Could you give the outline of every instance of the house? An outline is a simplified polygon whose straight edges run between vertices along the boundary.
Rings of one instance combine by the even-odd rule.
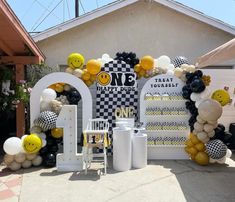
[[[138,57],[149,54],[156,58],[162,55],[167,55],[172,58],[179,55],[186,56],[191,63],[195,63],[197,58],[202,55],[233,38],[235,34],[235,28],[218,20],[171,0],[120,0],[74,19],[58,25],[42,32],[33,37],[37,44],[47,57],[46,62],[49,66],[54,66],[66,64],[67,56],[72,52],[79,52],[83,54],[87,60],[93,58],[99,58],[103,53],[107,53],[114,57],[116,52],[121,51],[131,51],[136,52]],[[226,65],[234,65],[232,64],[226,63]]]
[[[25,29],[10,7],[5,0],[1,0],[0,3],[0,29],[1,27],[0,36],[0,69],[7,68],[11,69],[15,71],[12,79],[15,79],[17,83],[21,80],[24,80],[25,76],[25,71],[26,65],[33,64],[38,64],[44,61],[45,57],[42,52]],[[13,115],[16,119],[16,135],[20,136],[24,135],[25,131],[25,108],[21,102],[16,110],[16,114]],[[1,121],[0,131],[1,129],[2,133],[0,139],[1,143],[5,134],[5,129],[10,129],[8,125],[6,125],[7,119],[1,110],[0,112],[4,122]]]
[[[50,66],[66,66],[67,56],[72,52],[78,52],[83,54],[87,60],[94,58],[99,58],[102,54],[107,53],[113,58],[118,51],[132,51],[136,53],[139,58],[149,54],[156,58],[162,55],[167,55],[171,58],[181,55],[187,57],[192,64],[196,62],[198,57],[235,37],[235,27],[213,18],[186,6],[171,0],[120,0],[81,16],[58,25],[33,36],[34,40],[46,56],[46,63]],[[224,86],[224,79],[231,81],[231,75],[235,75],[228,72],[226,78],[221,77],[217,86],[215,75],[221,75],[221,72],[213,74],[213,88],[220,88]],[[231,114],[234,110],[232,105],[225,109],[226,113],[225,118],[227,126],[234,119],[235,115]],[[229,61],[218,67],[227,68],[233,68],[235,61]],[[96,92],[94,84],[90,89],[94,99]],[[140,89],[145,81],[144,79],[139,82]],[[78,126],[81,121],[81,115],[78,115]],[[230,90],[234,90],[231,85]],[[93,105],[95,108],[95,98]]]

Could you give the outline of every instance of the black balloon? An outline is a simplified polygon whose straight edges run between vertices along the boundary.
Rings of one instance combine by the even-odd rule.
[[[121,53],[120,52],[116,53],[115,61],[116,60],[118,60],[123,61],[128,64],[129,64],[132,69],[136,64],[140,63],[139,62],[139,59],[137,58],[135,53],[131,52],[127,53],[129,52],[123,52]]]
[[[205,90],[205,86],[204,82],[200,79],[194,79],[190,85],[192,92],[199,93],[204,91]]]
[[[81,96],[79,92],[78,91],[74,89],[74,90],[69,91],[67,95],[67,98],[70,104],[72,104],[77,105],[80,100],[81,100]]]
[[[219,123],[217,127],[219,127],[224,133],[225,129],[225,126],[223,124]]]
[[[43,157],[43,164],[47,167],[54,167],[56,164],[56,155],[53,153],[49,153]]]
[[[194,72],[194,75],[198,76],[200,79],[203,75],[203,72],[200,70],[198,70]]]

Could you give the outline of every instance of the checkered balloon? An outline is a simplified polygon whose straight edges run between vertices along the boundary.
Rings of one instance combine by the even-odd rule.
[[[37,126],[41,127],[43,130],[44,131],[50,130],[51,129],[56,128],[56,126],[57,114],[53,112],[49,111],[43,111],[45,112],[41,112],[38,118],[34,121],[34,125]]]
[[[175,57],[172,61],[172,65],[173,64],[175,68],[178,67],[179,67],[183,64],[189,64],[189,62],[187,58],[183,56],[179,56]]]
[[[224,157],[226,155],[227,147],[221,140],[215,139],[217,140],[212,140],[207,143],[206,146],[206,151],[211,158],[214,159],[220,159]]]

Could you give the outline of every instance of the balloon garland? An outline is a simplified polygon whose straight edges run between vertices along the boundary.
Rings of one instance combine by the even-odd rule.
[[[120,60],[130,65],[134,70],[137,75],[137,79],[152,77],[159,74],[168,74],[176,76],[186,83],[182,90],[182,96],[187,100],[185,104],[191,115],[189,122],[191,132],[188,139],[185,143],[185,150],[191,159],[200,165],[207,165],[210,163],[224,163],[226,158],[230,158],[231,152],[228,148],[231,142],[232,134],[226,131],[222,124],[218,124],[218,120],[222,114],[222,107],[230,102],[230,97],[227,91],[221,89],[217,90],[211,94],[207,87],[208,87],[211,81],[210,76],[204,75],[202,71],[196,69],[195,65],[190,65],[188,59],[182,56],[178,56],[172,60],[168,56],[163,55],[156,59],[149,55],[143,56],[140,60],[134,52],[117,52],[115,60]],[[17,170],[21,168],[27,168],[31,166],[37,166],[42,163],[48,167],[53,167],[56,163],[56,154],[58,150],[58,146],[61,142],[63,137],[63,129],[56,127],[56,119],[64,104],[77,104],[81,100],[81,96],[78,91],[71,86],[65,83],[55,83],[44,90],[41,96],[40,109],[40,116],[34,121],[34,125],[31,129],[29,135],[24,135],[21,139],[16,137],[8,138],[5,142],[3,148],[6,153],[4,160],[5,164],[12,170]],[[103,65],[113,60],[108,54],[103,54],[101,58],[88,60],[86,64],[84,56],[79,53],[71,53],[67,59],[67,67],[65,71],[83,80],[85,84],[89,87],[94,84],[100,72]]]

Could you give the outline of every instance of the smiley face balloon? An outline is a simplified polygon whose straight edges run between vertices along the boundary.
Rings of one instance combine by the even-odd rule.
[[[111,79],[110,75],[106,72],[100,72],[97,77],[97,80],[100,85],[105,86],[109,84],[111,80]]]
[[[31,154],[36,153],[41,149],[42,145],[42,141],[40,137],[37,135],[35,134],[32,134],[28,135],[28,136],[24,138],[23,143],[23,148],[25,151],[26,152]]]
[[[82,69],[85,61],[84,57],[80,54],[78,53],[72,53],[68,56],[67,61],[67,63],[70,68],[74,69],[79,68],[77,69]]]
[[[222,89],[220,89],[215,91],[214,91],[211,97],[213,99],[217,101],[222,105],[220,106],[224,106],[229,103],[230,103],[230,96],[228,92]]]

